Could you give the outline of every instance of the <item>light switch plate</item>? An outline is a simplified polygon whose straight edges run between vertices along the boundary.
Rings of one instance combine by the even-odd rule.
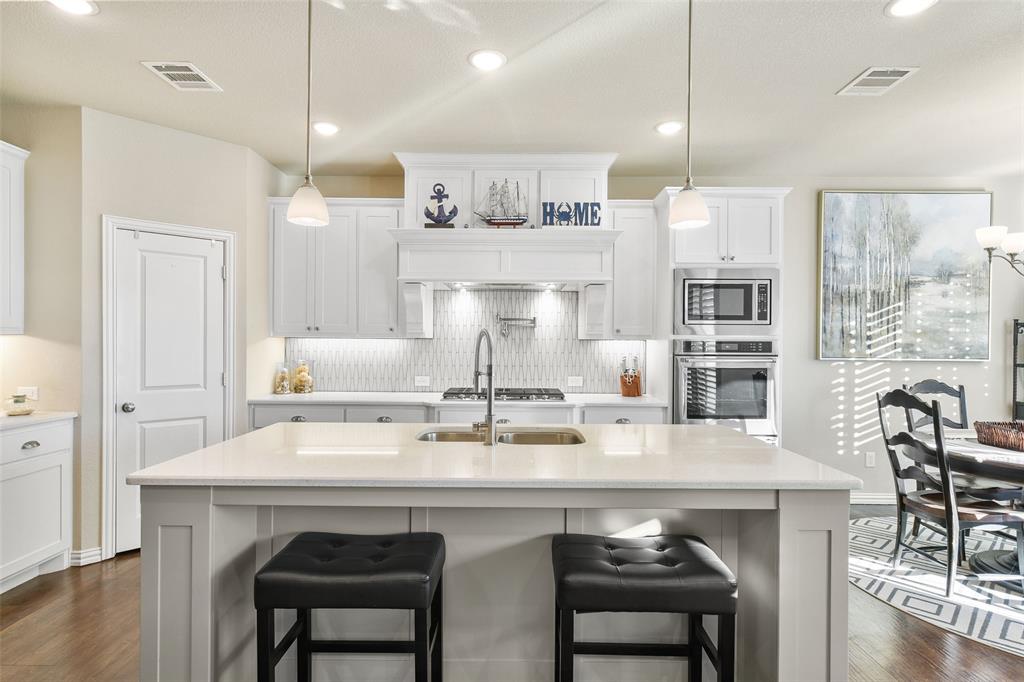
[[[22,387],[20,386],[16,388],[16,394],[24,394],[28,399],[33,400],[38,400],[38,387],[34,386]]]
[[[430,376],[426,375],[416,375],[414,378],[414,385],[417,387],[429,387],[431,384]]]
[[[568,376],[567,381],[568,387],[582,387],[584,382],[583,377],[581,376]]]

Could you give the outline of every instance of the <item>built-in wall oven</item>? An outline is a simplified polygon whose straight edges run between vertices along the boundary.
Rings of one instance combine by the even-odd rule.
[[[774,334],[780,293],[778,269],[679,268],[674,271],[674,333],[678,335],[724,335],[751,334],[763,335]]]
[[[674,343],[674,377],[673,422],[677,424],[715,424],[738,430],[774,444],[778,442],[779,422],[777,372],[778,360],[776,339],[768,337],[741,339],[677,339]]]

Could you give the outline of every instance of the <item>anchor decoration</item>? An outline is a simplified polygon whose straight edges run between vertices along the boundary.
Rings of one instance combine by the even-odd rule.
[[[436,183],[433,187],[433,193],[430,197],[431,201],[424,209],[424,216],[434,224],[429,226],[451,226],[448,224],[455,219],[458,214],[458,207],[453,205],[450,212],[446,210],[443,202],[449,198],[449,194],[446,193],[444,184],[440,183]]]

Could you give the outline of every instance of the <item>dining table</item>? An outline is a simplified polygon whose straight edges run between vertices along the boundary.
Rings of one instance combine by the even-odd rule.
[[[1024,487],[1024,452],[979,443],[975,431],[968,429],[946,429],[944,433],[950,468],[958,473],[978,476]],[[968,561],[971,570],[978,574],[996,574],[1021,575],[1021,566],[1015,550],[986,550],[972,554]],[[1019,582],[1006,582],[1013,589],[1019,589]]]

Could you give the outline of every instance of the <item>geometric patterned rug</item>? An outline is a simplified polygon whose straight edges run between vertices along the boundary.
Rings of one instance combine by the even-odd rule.
[[[945,629],[1017,655],[1024,656],[1024,594],[1008,590],[999,582],[983,582],[973,579],[973,574],[961,565],[954,597],[945,598],[945,568],[904,549],[900,568],[893,569],[891,559],[895,540],[896,520],[893,516],[851,519],[849,550],[850,555],[849,580],[855,586],[896,608]],[[967,556],[977,551],[1015,548],[1010,542],[988,533],[974,530],[966,540]],[[944,537],[922,527],[917,541],[911,544],[944,544]],[[944,552],[935,555],[944,561]]]

